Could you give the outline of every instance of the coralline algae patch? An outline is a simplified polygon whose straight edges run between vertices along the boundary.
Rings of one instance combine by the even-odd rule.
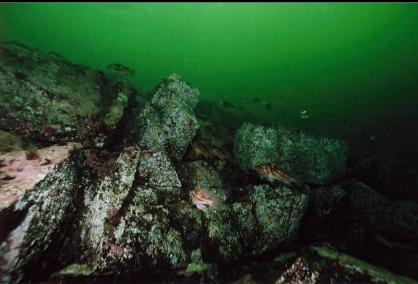
[[[31,189],[48,174],[55,165],[68,158],[71,150],[80,147],[80,144],[76,143],[71,143],[62,146],[56,145],[32,151],[17,151],[0,154],[0,210],[6,208],[12,204],[26,192]]]

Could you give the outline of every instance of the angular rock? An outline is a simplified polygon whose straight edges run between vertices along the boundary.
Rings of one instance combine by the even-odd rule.
[[[268,164],[276,164],[288,172],[302,182],[307,183],[323,184],[328,183],[344,175],[345,171],[345,163],[347,152],[347,147],[343,141],[334,139],[324,138],[315,138],[302,132],[292,131],[282,127],[270,128],[249,123],[244,123],[236,134],[234,146],[234,152],[237,160],[243,169],[253,169],[259,165]]]
[[[236,134],[234,144],[234,153],[237,160],[244,169],[253,169],[258,166],[264,164],[275,163],[279,160],[278,143],[278,137],[277,130],[275,129],[253,124],[254,123],[244,123],[239,129]]]
[[[152,204],[161,204],[177,202],[185,195],[182,185],[175,169],[170,160],[165,152],[150,152],[145,150],[141,152],[141,156],[138,167],[138,175],[141,185],[137,190],[139,195],[142,195],[143,191],[147,200],[151,195],[155,196],[155,202],[145,204],[149,205]]]
[[[299,225],[307,205],[307,195],[290,189],[285,187],[272,187],[265,185],[248,187],[248,199],[244,199],[239,202],[235,202],[220,211],[209,210],[207,215],[208,221],[208,238],[213,247],[217,247],[219,256],[224,259],[230,260],[245,256],[258,255],[268,250],[276,248],[281,244],[289,242],[295,238]]]
[[[162,116],[163,132],[165,133],[168,149],[167,149],[170,156],[175,160],[181,160],[185,153],[189,144],[195,135],[199,126],[197,119],[194,114],[192,108],[189,106],[173,99],[169,104],[165,105],[162,111]]]
[[[125,268],[143,268],[152,268],[156,269],[169,268],[178,268],[186,265],[188,257],[184,247],[182,234],[172,224],[170,219],[171,214],[167,207],[159,205],[150,206],[144,205],[142,198],[138,199],[134,197],[133,201],[122,218],[119,224],[115,230],[115,244],[123,249],[123,253],[119,256],[124,263]]]
[[[146,180],[145,184],[154,187],[181,187],[181,183],[173,166],[171,162],[167,156],[164,152],[154,152],[152,153],[142,152],[138,167],[138,172],[141,177]]]
[[[196,88],[191,87],[191,85],[184,81],[179,75],[175,74],[171,74],[168,78],[164,80],[156,87],[152,100],[152,104],[161,109],[170,104],[174,100],[179,100],[183,103],[187,105],[193,110],[197,104],[200,93]]]
[[[278,135],[278,143],[279,159],[277,163],[290,172],[295,174],[301,181],[318,184],[326,184],[344,176],[345,172],[345,165],[347,154],[347,146],[343,140],[326,138],[325,137],[317,138],[299,131],[291,131],[285,128],[277,127]]]
[[[199,125],[193,111],[198,99],[199,91],[186,83],[177,75],[173,74],[159,84],[153,94],[152,100],[140,111],[132,112],[132,118],[127,128],[128,137],[126,142],[129,144],[134,143],[139,144],[141,148],[150,149],[154,151],[166,151],[171,159],[178,161],[182,158],[190,142],[195,135]]]
[[[196,184],[197,186],[197,181],[199,181],[201,188],[225,188],[226,186],[223,180],[220,172],[206,161],[202,160],[199,160],[191,162],[186,162],[182,164],[179,170],[181,179],[183,184],[192,190]]]
[[[109,129],[110,127],[113,131],[121,119],[124,113],[124,111],[127,106],[130,97],[134,94],[135,90],[133,90],[132,86],[125,80],[118,79],[120,80],[111,83],[114,85],[109,86],[107,92],[108,92],[107,96],[115,98],[109,101],[111,106],[106,108],[106,112],[104,118],[104,123]]]
[[[26,273],[44,269],[40,260],[44,257],[47,252],[59,246],[64,238],[62,234],[69,225],[69,217],[74,210],[78,191],[78,181],[80,173],[80,158],[78,154],[68,159],[57,156],[47,174],[41,172],[35,175],[37,182],[30,180],[30,183],[24,183],[24,187],[29,187],[16,202],[6,210],[0,211],[0,217],[3,228],[9,228],[8,232],[2,230],[0,252],[0,282],[18,282],[27,277]],[[49,261],[54,264],[54,258],[50,257]],[[30,174],[26,167],[23,171],[27,171],[26,176]],[[20,175],[21,183],[24,177]]]
[[[202,245],[202,237],[204,226],[201,211],[196,208],[190,201],[188,198],[183,201],[176,204],[172,204],[169,208],[171,213],[172,223],[175,228],[182,234],[182,238],[185,245],[184,246],[187,252],[190,252],[191,250],[200,248]]]
[[[6,153],[0,155],[0,211],[12,205],[28,191],[33,190],[38,182],[42,181],[48,173],[54,170],[55,166],[68,158],[71,152],[80,147],[79,144],[71,143],[62,147],[57,145],[39,149],[35,149],[24,151],[17,151]]]
[[[81,241],[81,249],[85,254],[90,266],[95,270],[100,270],[107,267],[107,257],[109,250],[111,238],[106,235],[107,231],[107,223],[115,219],[120,213],[123,203],[128,195],[133,184],[139,158],[139,151],[133,147],[127,147],[120,153],[113,166],[105,177],[92,184],[86,190],[84,194],[84,211],[82,216],[80,237]]]
[[[143,109],[137,114],[135,116],[133,122],[132,120],[128,126],[130,132],[128,138],[128,143],[135,143],[139,144],[142,148],[149,149],[155,151],[161,150],[161,151],[165,150],[166,144],[166,138],[163,132],[163,125],[158,112],[153,106],[147,103]]]

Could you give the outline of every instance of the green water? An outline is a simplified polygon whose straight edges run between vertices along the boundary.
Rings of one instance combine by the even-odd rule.
[[[137,71],[131,79],[142,92],[151,89],[162,79],[174,71],[202,91],[201,100],[226,100],[236,106],[231,110],[248,119],[264,123],[276,123],[299,128],[314,134],[346,138],[351,148],[363,152],[395,152],[407,145],[418,145],[418,93],[418,5],[413,3],[393,4],[350,4],[220,3],[195,4],[191,3],[69,4],[0,4],[0,40],[15,40],[32,47],[60,53],[69,60],[105,70],[108,63],[122,63]],[[271,103],[271,109],[252,101],[256,98]],[[303,110],[308,114],[308,118],[300,118]]]

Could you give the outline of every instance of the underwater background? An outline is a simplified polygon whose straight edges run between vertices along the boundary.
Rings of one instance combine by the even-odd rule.
[[[69,3],[19,4],[0,5],[0,39],[17,41],[40,50],[57,52],[73,62],[105,70],[108,64],[121,63],[136,71],[131,80],[143,92],[149,91],[164,77],[175,72],[200,89],[202,94],[200,101],[226,101],[230,111],[239,119],[269,124],[280,124],[317,134],[345,139],[353,155],[393,154],[406,156],[417,152],[418,138],[418,95],[418,6],[414,3],[227,3]]]
[[[418,276],[418,5],[414,3],[114,3],[2,3],[0,7],[0,283],[113,283],[118,282],[149,283],[416,283]]]

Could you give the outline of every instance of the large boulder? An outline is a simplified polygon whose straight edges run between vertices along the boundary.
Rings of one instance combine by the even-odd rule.
[[[232,260],[240,257],[257,255],[294,240],[307,205],[307,195],[285,187],[271,187],[267,185],[260,185],[247,188],[247,197],[241,200],[225,206],[225,208],[218,212],[213,210],[209,210],[207,215],[208,223],[208,240],[212,247],[216,248],[218,257],[224,260]]]
[[[274,163],[279,160],[278,143],[278,134],[276,129],[250,123],[244,123],[236,133],[234,145],[234,153],[239,164],[245,169],[253,169],[258,166],[264,164]]]
[[[114,245],[121,249],[120,255],[113,253],[116,258],[120,258],[118,262],[124,262],[124,269],[142,269],[146,268],[161,269],[184,267],[187,263],[188,257],[183,240],[183,236],[180,231],[174,226],[171,219],[173,210],[169,207],[158,204],[154,205],[145,199],[141,191],[147,191],[152,194],[152,190],[139,187],[134,190],[139,194],[134,197],[126,212],[115,229],[114,238]]]
[[[241,167],[247,169],[253,169],[260,165],[267,164],[276,164],[294,176],[300,181],[305,183],[324,184],[331,182],[345,174],[345,164],[347,153],[347,147],[344,141],[335,139],[325,138],[317,138],[301,132],[287,129],[282,127],[270,128],[245,122],[237,132],[234,145],[234,152],[237,160]]]
[[[109,164],[108,173],[101,179],[99,179],[85,188],[80,229],[80,245],[83,256],[92,268],[99,271],[108,267],[107,258],[109,254],[109,248],[112,244],[112,237],[107,234],[108,228],[107,224],[116,218],[120,213],[123,204],[130,191],[135,178],[139,156],[139,150],[134,147],[126,147],[113,162]]]
[[[173,74],[161,82],[154,91],[151,102],[147,103],[141,111],[137,110],[131,114],[132,118],[128,127],[126,143],[134,143],[140,145],[142,148],[162,151],[166,151],[171,159],[178,161],[183,157],[190,142],[194,137],[199,126],[197,119],[193,112],[193,110],[197,103],[199,95],[199,91],[184,81],[177,74]]]
[[[100,72],[88,67],[70,63],[60,56],[54,53],[46,53],[39,50],[26,47],[16,43],[9,43],[1,42],[0,47],[0,111],[2,115],[0,119],[0,128],[41,142],[72,141],[82,141],[89,137],[101,147],[104,142],[106,133],[100,134],[114,129],[119,120],[122,116],[129,97],[134,91],[131,86],[117,84],[111,81]],[[98,137],[98,141],[93,140]]]
[[[1,185],[0,190],[1,207],[0,212],[0,222],[2,227],[0,231],[0,238],[2,242],[0,246],[0,282],[19,282],[32,273],[42,268],[42,259],[48,259],[52,267],[57,256],[51,253],[59,247],[64,239],[63,233],[68,229],[78,193],[78,182],[81,171],[81,156],[76,151],[70,156],[70,148],[65,146],[54,146],[40,150],[36,159],[31,160],[26,163],[20,160],[25,159],[18,153],[10,153],[7,157],[3,156],[7,164],[3,169],[8,177],[14,178]],[[12,163],[9,157],[14,157]],[[14,171],[17,167],[21,171]]]

